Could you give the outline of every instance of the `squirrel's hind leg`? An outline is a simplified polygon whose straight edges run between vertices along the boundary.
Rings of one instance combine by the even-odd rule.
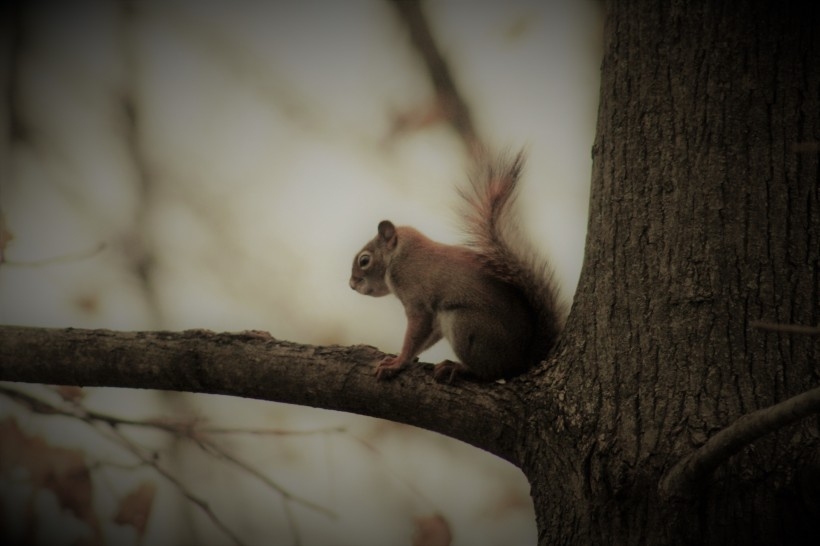
[[[452,383],[454,378],[458,375],[473,375],[469,367],[461,363],[450,360],[444,360],[434,366],[433,373],[434,379],[438,382]]]

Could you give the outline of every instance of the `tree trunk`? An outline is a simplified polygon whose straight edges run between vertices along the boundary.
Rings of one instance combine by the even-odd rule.
[[[558,389],[554,402],[545,406],[531,443],[524,447],[525,471],[532,481],[541,544],[779,544],[815,540],[820,536],[820,444],[817,416],[756,441],[694,484],[690,491],[661,496],[658,481],[678,462],[740,416],[819,386],[818,337],[753,328],[752,321],[817,325],[820,321],[820,213],[818,157],[820,134],[820,19],[808,9],[760,0],[743,4],[612,2],[606,13],[601,99],[596,140],[586,257],[570,320],[553,368],[540,380],[545,390]]]

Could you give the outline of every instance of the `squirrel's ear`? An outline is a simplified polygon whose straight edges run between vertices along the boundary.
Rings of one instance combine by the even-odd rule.
[[[396,231],[395,227],[392,222],[388,220],[384,220],[379,223],[378,228],[378,232],[381,239],[391,247],[395,246],[396,242]]]

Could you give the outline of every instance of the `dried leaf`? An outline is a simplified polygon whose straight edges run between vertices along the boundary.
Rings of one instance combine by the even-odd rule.
[[[84,398],[86,394],[82,387],[61,385],[59,385],[54,387],[55,392],[66,402],[79,402]]]
[[[50,446],[41,438],[27,436],[19,427],[13,417],[0,422],[0,473],[22,469],[26,471],[33,490],[46,489],[54,493],[62,509],[69,511],[76,519],[87,524],[94,534],[89,544],[99,544],[101,540],[101,527],[92,507],[92,499],[93,493],[90,473],[82,451]]]
[[[7,247],[9,242],[14,238],[13,234],[8,228],[6,223],[5,218],[2,212],[0,212],[0,263],[3,263],[5,260],[5,251]]]
[[[91,314],[97,313],[99,311],[100,305],[99,297],[95,294],[86,294],[82,295],[79,295],[75,298],[74,302],[80,310],[86,313]]]
[[[114,520],[118,525],[130,525],[134,527],[140,539],[144,534],[155,496],[156,490],[156,485],[152,482],[144,482],[122,499],[118,512]]]
[[[412,546],[450,546],[452,542],[452,537],[448,522],[442,515],[434,514],[435,515],[415,518],[416,531],[413,536]]]

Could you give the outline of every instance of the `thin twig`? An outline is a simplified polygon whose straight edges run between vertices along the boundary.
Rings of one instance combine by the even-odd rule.
[[[105,424],[115,440],[140,460],[143,464],[148,465],[174,485],[183,496],[202,510],[211,521],[236,544],[241,546],[243,543],[240,539],[211,509],[207,502],[189,490],[178,478],[161,466],[155,458],[144,455],[139,447],[132,442],[116,427],[116,423],[112,423],[112,419],[99,419],[75,403],[73,410],[58,407],[28,394],[0,385],[0,392],[14,401],[29,408],[32,412],[50,415],[61,415],[77,419],[85,423],[99,431],[99,424]]]
[[[756,321],[753,321],[749,324],[754,328],[770,331],[788,333],[811,335],[820,335],[820,326],[811,326],[792,324],[775,323],[760,320]]]
[[[240,434],[270,436],[303,436],[320,435],[347,432],[347,428],[343,426],[318,428],[316,429],[296,430],[292,430],[273,428],[238,428],[216,427],[204,426],[197,429],[200,432],[206,434]]]
[[[5,259],[2,263],[7,266],[22,267],[38,267],[78,261],[88,259],[93,257],[105,249],[107,245],[105,242],[100,242],[93,248],[36,260],[13,260]]]
[[[793,143],[792,148],[793,153],[820,153],[820,141],[802,141]]]
[[[202,435],[203,429],[197,428],[195,424],[160,420],[137,420],[119,417],[87,409],[79,404],[73,404],[73,411],[53,405],[21,391],[0,385],[0,393],[26,406],[33,412],[52,415],[57,414],[79,419],[88,423],[101,422],[114,429],[120,425],[150,428],[183,437],[198,444],[205,451],[230,463],[263,482],[288,501],[300,504],[332,518],[337,517],[334,512],[313,502],[298,496],[279,485],[254,467],[230,454],[221,446]],[[234,432],[258,434],[274,431],[279,434],[287,432],[277,429],[238,429]],[[338,427],[325,429],[334,432],[345,429]],[[217,428],[218,431],[229,432],[229,428]]]
[[[715,469],[744,447],[765,435],[812,414],[820,413],[820,386],[790,398],[772,406],[744,415],[709,439],[704,445],[674,466],[660,482],[660,493],[667,497],[679,496],[684,497],[691,493],[703,479],[710,475]]]
[[[289,499],[283,497],[283,508],[289,528],[294,539],[294,546],[301,546],[302,543],[301,536]]]
[[[375,445],[360,437],[353,435],[347,435],[353,440],[372,454],[377,455],[380,459],[381,465],[387,469],[394,479],[425,503],[431,507],[434,512],[438,512],[439,509],[432,500],[416,487],[413,482],[405,477],[387,464],[386,459],[383,454]]]
[[[289,501],[298,503],[332,518],[337,517],[334,512],[313,502],[300,497],[287,490],[272,480],[267,476],[247,463],[230,454],[221,446],[207,439],[201,439],[204,446],[213,454],[223,459],[258,479],[280,494],[285,499]]]
[[[159,465],[158,461],[141,453],[141,449],[132,442],[120,431],[115,428],[111,427],[110,431],[121,444],[145,464],[151,466],[157,472],[169,481],[188,500],[202,510],[212,523],[231,539],[234,543],[240,546],[244,544],[238,536],[223,522],[219,518],[210,507],[207,501],[198,496],[188,489],[175,475]],[[99,422],[93,422],[93,426],[97,426]]]
[[[151,428],[186,438],[195,443],[203,450],[232,464],[263,482],[287,500],[300,504],[332,518],[337,517],[334,512],[313,502],[298,496],[278,484],[258,470],[229,453],[221,446],[205,437],[208,433],[233,433],[285,435],[299,435],[299,431],[288,431],[280,429],[234,429],[222,427],[198,427],[195,422],[174,422],[160,419],[138,420],[124,418],[90,410],[75,403],[74,405],[80,415],[69,414],[80,418],[84,416],[90,419],[103,422],[112,427],[123,425]],[[47,411],[50,405],[13,389],[8,389],[0,385],[0,393],[18,395],[30,398],[32,406],[39,403],[40,412]],[[345,427],[329,427],[305,432],[303,434],[311,434],[346,431]],[[53,407],[59,412],[59,408]]]
[[[325,427],[313,429],[297,430],[274,428],[258,428],[226,427],[198,425],[196,420],[183,420],[175,421],[157,418],[141,420],[117,416],[81,407],[82,411],[93,419],[105,422],[113,426],[121,425],[157,429],[168,433],[185,435],[196,434],[234,434],[284,436],[307,436],[323,434],[343,433],[347,432],[347,428],[343,426]],[[0,386],[0,393],[10,396],[21,396],[27,398],[27,402],[37,406],[39,400],[19,391]],[[39,407],[36,411],[40,413],[57,408],[46,403],[43,407]],[[58,413],[66,414],[63,410],[58,409]]]

